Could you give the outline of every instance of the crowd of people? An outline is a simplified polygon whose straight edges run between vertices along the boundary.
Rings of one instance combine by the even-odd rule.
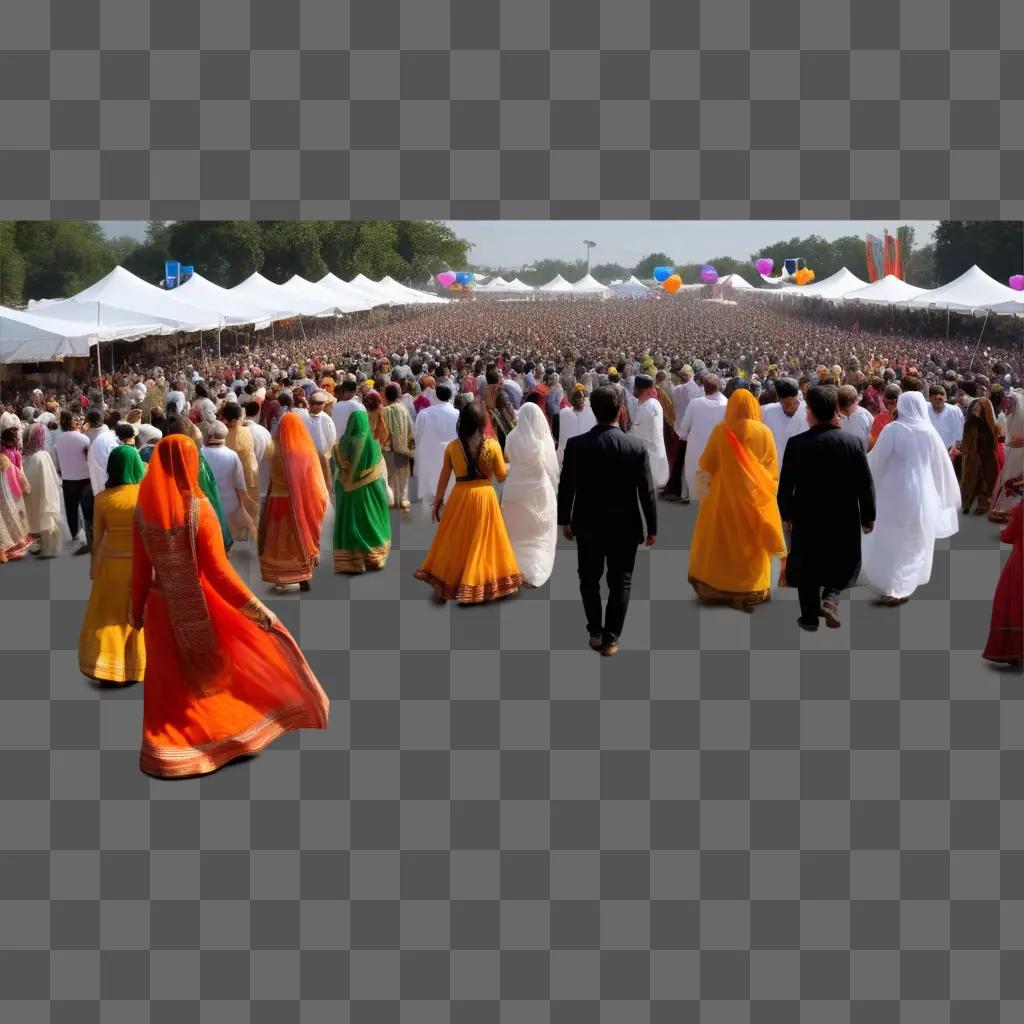
[[[577,544],[580,587],[590,647],[609,657],[619,649],[637,548],[656,545],[659,503],[699,503],[689,556],[689,581],[699,601],[750,611],[771,597],[772,559],[781,562],[779,585],[797,588],[801,629],[840,628],[838,595],[860,581],[884,604],[899,605],[930,579],[935,542],[958,531],[960,515],[986,515],[1014,548],[996,589],[986,659],[1018,666],[1022,661],[1024,577],[1024,367],[1019,346],[907,332],[756,297],[728,305],[683,297],[672,301],[463,302],[371,325],[357,323],[294,340],[248,345],[219,358],[186,347],[172,368],[135,357],[110,374],[12,394],[0,419],[0,561],[56,557],[67,544],[90,559],[92,589],[79,644],[80,671],[106,684],[145,680],[142,770],[169,777],[203,773],[264,746],[287,729],[326,727],[327,699],[291,637],[230,564],[233,545],[252,543],[264,583],[276,591],[311,588],[329,508],[334,572],[356,575],[385,568],[390,553],[392,512],[412,516],[417,505],[439,525],[417,575],[441,602],[478,603],[546,584],[552,572],[558,531]]]

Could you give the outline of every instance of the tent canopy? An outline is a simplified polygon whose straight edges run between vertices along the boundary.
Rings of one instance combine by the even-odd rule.
[[[366,303],[368,308],[389,304],[381,295],[375,292],[358,287],[355,283],[346,282],[330,272],[315,283],[320,287],[338,295],[342,298],[355,302]]]
[[[538,291],[553,293],[570,293],[574,290],[572,285],[563,278],[561,274],[557,274],[553,279],[545,284],[538,287]]]
[[[253,324],[258,331],[266,328],[274,320],[287,319],[295,315],[293,310],[272,309],[258,305],[206,279],[194,272],[189,279],[174,290],[175,296],[195,307],[223,316],[227,324]]]
[[[868,286],[846,293],[843,297],[845,301],[854,301],[879,304],[890,304],[905,301],[923,293],[924,289],[910,285],[894,275],[886,275]]]
[[[737,274],[732,274],[722,277],[717,284],[739,290],[754,290],[752,285],[744,278]]]
[[[335,289],[327,288],[307,280],[298,275],[294,275],[282,287],[299,296],[315,302],[326,303],[333,303],[334,308],[344,313],[364,311],[372,308],[370,301],[361,297],[344,295]]]
[[[379,284],[386,288],[400,300],[404,299],[406,304],[447,304],[450,300],[403,285],[389,276],[385,276]]]
[[[535,289],[531,286],[526,284],[516,277],[508,285],[508,290],[515,292],[533,292]]]
[[[611,291],[621,296],[628,297],[640,297],[650,294],[651,290],[634,276],[631,276],[628,280],[615,283],[611,285]]]
[[[867,286],[867,282],[863,281],[850,272],[847,268],[843,267],[833,275],[821,281],[816,281],[804,286],[797,286],[792,293],[807,297],[815,297],[829,299],[841,298],[852,291],[862,289]]]
[[[1008,303],[1021,304],[1021,294],[995,280],[975,265],[953,281],[941,287],[924,292],[908,300],[903,304],[915,308],[936,307],[942,309],[966,311],[985,310]]]
[[[0,307],[0,363],[51,362],[63,357],[87,357],[91,345],[105,339],[97,335],[96,329],[79,322],[64,321],[51,317],[40,317],[32,313]]]
[[[336,301],[333,296],[309,298],[295,290],[273,283],[258,273],[254,274],[228,291],[234,296],[238,296],[264,307],[280,310],[290,310],[292,315],[304,315],[311,316],[334,315],[336,308]]]
[[[610,289],[596,280],[592,275],[588,273],[582,278],[571,286],[576,293],[590,294],[608,294]]]

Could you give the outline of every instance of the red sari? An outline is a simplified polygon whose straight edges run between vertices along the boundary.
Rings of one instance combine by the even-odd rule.
[[[157,444],[138,497],[133,534],[132,626],[144,629],[147,655],[144,685],[143,736],[140,765],[144,773],[169,778],[206,774],[239,757],[259,752],[283,733],[299,728],[326,729],[330,703],[290,634],[246,586],[228,562],[216,514],[200,489],[198,451],[189,439],[173,434]]]
[[[281,586],[310,580],[319,561],[321,530],[328,503],[328,492],[321,461],[308,430],[299,416],[289,412],[280,422],[272,460],[270,485],[259,520],[258,549],[262,580]]]
[[[1024,659],[1024,503],[1018,503],[1000,536],[1002,541],[1014,545],[1011,554],[1001,573],[994,595],[990,630],[987,643],[982,656],[989,661],[1020,665]]]

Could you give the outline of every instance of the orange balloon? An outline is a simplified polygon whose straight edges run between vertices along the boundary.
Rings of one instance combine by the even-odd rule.
[[[673,294],[679,290],[683,284],[681,277],[677,274],[673,274],[664,281],[662,286],[665,291],[671,294]]]

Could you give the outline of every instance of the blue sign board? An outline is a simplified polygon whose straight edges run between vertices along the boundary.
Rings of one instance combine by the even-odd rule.
[[[181,280],[181,264],[177,261],[165,261],[165,288],[171,289],[177,286]]]

